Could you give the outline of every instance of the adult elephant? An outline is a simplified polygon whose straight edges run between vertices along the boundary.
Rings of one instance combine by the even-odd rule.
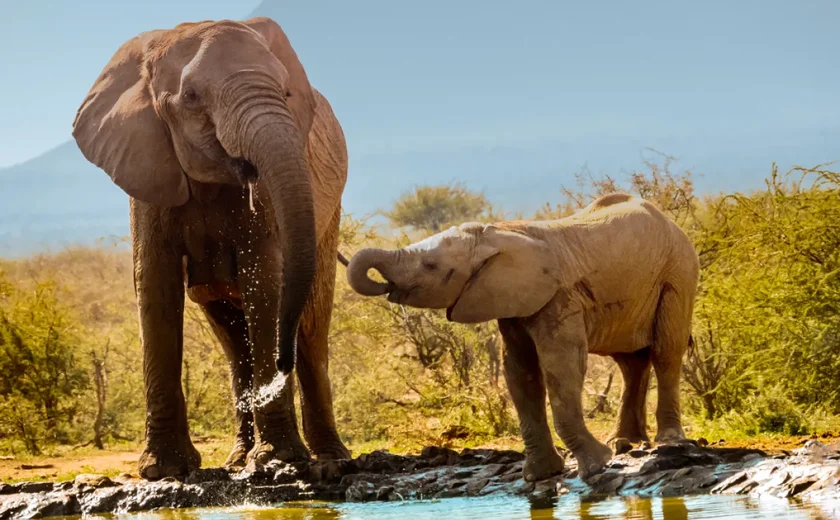
[[[251,394],[293,369],[297,352],[298,380],[301,386],[304,437],[318,458],[349,458],[336,430],[327,367],[327,334],[331,315],[341,198],[347,177],[347,152],[342,130],[327,100],[311,86],[299,59],[279,25],[269,18],[255,18],[242,22],[224,21],[181,24],[172,29],[145,32],[121,45],[97,79],[76,115],[72,134],[85,157],[102,169],[129,195],[135,283],[141,333],[146,407],[146,446],[139,462],[140,474],[147,480],[182,474],[200,466],[200,455],[190,441],[181,378],[184,295],[201,305],[230,362],[238,431],[227,466],[277,459],[287,461],[310,458],[296,426],[292,377],[278,395],[252,405]]]

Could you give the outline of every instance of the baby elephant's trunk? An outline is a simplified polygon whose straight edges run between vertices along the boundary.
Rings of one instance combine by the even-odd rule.
[[[347,268],[347,276],[348,282],[355,292],[365,296],[377,296],[385,294],[393,290],[393,284],[374,281],[368,276],[368,272],[371,268],[376,269],[386,277],[389,269],[396,261],[396,252],[372,248],[360,250],[350,261]]]

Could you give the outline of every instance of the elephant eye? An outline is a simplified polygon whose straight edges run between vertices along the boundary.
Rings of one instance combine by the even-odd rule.
[[[438,266],[436,262],[424,260],[423,263],[423,267],[428,270],[436,270]]]
[[[189,105],[193,105],[197,103],[199,98],[197,93],[194,88],[190,87],[186,87],[182,93],[182,99],[184,103]]]

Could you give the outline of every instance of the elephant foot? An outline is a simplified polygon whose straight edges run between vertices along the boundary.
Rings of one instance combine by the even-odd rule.
[[[546,456],[526,455],[526,459],[523,468],[523,477],[525,481],[532,482],[541,481],[562,473],[565,467],[565,460],[555,451],[553,450]]]
[[[633,449],[633,443],[630,439],[623,437],[616,437],[611,439],[607,442],[607,446],[611,448],[614,451],[615,455],[621,455],[627,453]]]
[[[339,444],[334,446],[326,447],[313,448],[313,452],[317,460],[339,460],[352,458],[348,449],[343,444]]]
[[[140,477],[151,481],[169,477],[183,476],[201,467],[201,455],[195,448],[188,437],[180,440],[169,439],[162,441],[150,440],[140,458],[138,466]]]
[[[263,466],[274,460],[285,462],[294,462],[311,460],[310,453],[303,443],[299,439],[295,442],[281,442],[274,443],[266,441],[259,442],[251,449],[246,458],[247,465],[253,464],[257,466]]]
[[[247,461],[247,457],[249,452],[253,446],[253,442],[249,443],[238,438],[234,443],[232,450],[224,463],[224,468],[236,470],[245,468]]]
[[[650,442],[650,438],[646,432],[637,428],[617,427],[609,436],[607,440],[608,445],[615,443],[621,439],[623,439],[632,444],[638,444],[644,442]]]
[[[660,429],[655,438],[655,442],[658,444],[675,444],[687,441],[686,437],[680,425],[675,427],[666,428]]]
[[[608,446],[596,441],[585,449],[575,455],[578,465],[578,472],[580,477],[584,481],[604,471],[606,465],[611,459],[613,455],[612,451]]]

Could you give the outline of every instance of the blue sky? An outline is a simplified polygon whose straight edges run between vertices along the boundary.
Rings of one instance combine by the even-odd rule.
[[[67,140],[76,111],[93,82],[119,45],[140,31],[173,26],[178,23],[197,19],[240,18],[253,10],[260,0],[147,0],[126,2],[115,0],[0,0],[0,35],[0,89],[0,167],[23,161]]]
[[[840,120],[840,39],[840,3],[835,0],[714,0],[694,2],[616,0],[596,2],[534,0],[518,2],[483,0],[397,2],[390,0],[268,1],[257,12],[271,14],[284,26],[316,86],[327,94],[344,126],[352,154],[397,153],[478,145],[518,145],[593,135],[638,137],[640,143],[676,139],[761,139],[762,134],[782,129],[793,134],[837,127]],[[139,32],[192,20],[247,17],[257,6],[258,1],[182,0],[131,2],[76,0],[3,0],[0,34],[0,167],[24,161],[67,140],[75,112],[95,77],[120,43]]]

